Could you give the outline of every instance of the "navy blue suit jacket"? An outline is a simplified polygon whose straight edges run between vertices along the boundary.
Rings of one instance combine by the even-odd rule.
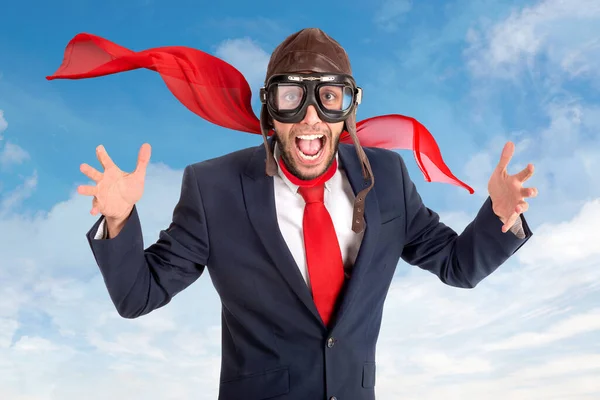
[[[222,302],[222,357],[219,400],[253,400],[268,399],[313,400],[321,399],[358,400],[374,399],[376,364],[375,354],[384,301],[399,259],[434,273],[444,284],[464,288],[473,288],[512,255],[532,235],[523,218],[526,239],[521,240],[512,233],[501,233],[501,220],[493,213],[489,197],[473,221],[460,235],[439,221],[439,216],[424,205],[400,155],[390,150],[365,148],[377,182],[366,198],[365,213],[367,227],[354,268],[341,297],[336,317],[330,327],[324,326],[301,274],[278,228],[275,208],[273,179],[265,175],[265,151],[262,145],[185,167],[180,199],[174,210],[172,222],[155,243],[144,249],[138,213],[135,207],[120,234],[108,240],[93,240],[99,221],[88,231],[88,240],[115,307],[123,318],[136,318],[165,305],[178,293],[198,279],[206,268]],[[353,145],[342,144],[339,148],[339,158],[345,169],[355,193],[366,187]]]

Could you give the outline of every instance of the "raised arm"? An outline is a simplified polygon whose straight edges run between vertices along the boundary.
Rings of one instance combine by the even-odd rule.
[[[472,288],[493,272],[523,245],[532,234],[522,215],[516,227],[522,229],[524,236],[520,239],[514,231],[502,232],[503,223],[493,211],[491,200],[488,196],[475,218],[460,235],[440,221],[438,214],[425,206],[414,184],[410,178],[404,161],[399,157],[402,174],[405,198],[406,242],[402,257],[407,263],[417,266],[438,276],[441,281],[451,286],[466,288]]]
[[[209,252],[208,237],[201,197],[193,167],[185,167],[180,198],[174,210],[171,225],[166,229],[161,231],[157,242],[144,249],[141,226],[135,203],[142,197],[139,188],[143,188],[143,173],[119,174],[105,150],[101,148],[99,157],[105,169],[104,173],[91,171],[82,165],[82,170],[97,182],[96,186],[79,187],[80,193],[94,196],[93,213],[103,214],[86,235],[112,300],[119,314],[126,318],[135,318],[167,304],[178,293],[198,279],[204,270]],[[135,179],[142,179],[142,183],[131,181]]]

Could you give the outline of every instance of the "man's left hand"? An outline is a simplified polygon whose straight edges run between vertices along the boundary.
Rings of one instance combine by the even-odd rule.
[[[503,223],[502,232],[507,232],[514,224],[521,214],[528,210],[529,206],[525,199],[537,196],[538,192],[536,188],[524,188],[523,183],[529,179],[533,174],[534,168],[532,164],[528,164],[526,168],[514,175],[509,175],[507,171],[507,167],[514,153],[515,145],[511,142],[507,142],[503,149],[500,160],[489,181],[488,186],[488,191],[491,199],[493,211],[500,219]]]

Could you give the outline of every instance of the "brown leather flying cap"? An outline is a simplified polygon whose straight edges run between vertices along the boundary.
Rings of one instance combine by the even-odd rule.
[[[338,73],[352,75],[351,66],[348,55],[342,46],[335,40],[318,28],[306,28],[289,36],[273,51],[267,69],[266,82],[273,74],[308,71],[318,73]]]

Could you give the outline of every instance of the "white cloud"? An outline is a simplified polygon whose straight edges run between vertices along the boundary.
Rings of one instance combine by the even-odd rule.
[[[494,76],[512,79],[522,73],[526,73],[530,76],[541,76],[549,80],[559,79],[554,73],[567,74],[560,77],[597,77],[600,64],[600,3],[595,0],[546,0],[521,9],[516,9],[502,22],[485,27],[481,30],[470,29],[467,39],[471,43],[466,53],[469,57],[469,67],[478,76]],[[544,64],[541,57],[550,64],[546,69],[541,69]]]
[[[33,353],[41,353],[50,352],[58,350],[58,346],[57,346],[50,341],[44,338],[23,336],[19,341],[15,343],[14,348],[16,351],[24,353],[30,352]]]
[[[4,169],[11,165],[20,164],[31,157],[29,155],[24,149],[17,145],[9,142],[8,141],[0,151],[0,168]]]
[[[596,309],[584,314],[576,315],[569,317],[554,324],[545,332],[540,333],[536,332],[529,332],[519,333],[506,339],[491,344],[486,348],[489,350],[502,350],[523,349],[531,347],[546,346],[551,343],[589,332],[600,332],[600,309]]]
[[[402,17],[412,9],[412,0],[384,0],[375,13],[374,22],[379,28],[385,31],[390,32],[396,31],[399,24],[403,19]]]
[[[571,374],[575,371],[580,372],[592,372],[600,370],[600,354],[592,354],[588,355],[557,357],[557,359],[546,363],[536,368],[523,368],[518,371],[521,378],[528,379],[551,378],[567,374]]]
[[[25,179],[23,183],[16,188],[4,195],[0,202],[0,217],[14,210],[12,209],[17,206],[23,202],[23,200],[31,196],[34,190],[37,185],[37,172],[33,171],[35,172],[29,177]]]
[[[7,128],[8,126],[8,124],[5,118],[4,117],[4,111],[2,110],[0,110],[0,140],[2,140],[3,139],[2,134]]]
[[[469,356],[465,357],[459,357],[453,358],[442,352],[436,352],[424,351],[410,358],[410,362],[414,364],[416,367],[434,374],[440,376],[485,373],[490,372],[493,368],[489,361],[482,358]]]
[[[267,52],[260,47],[256,42],[249,38],[241,38],[226,40],[219,45],[216,51],[216,55],[231,64],[243,74],[253,90],[263,84],[270,56]]]
[[[526,265],[546,265],[551,266],[559,264],[578,263],[592,257],[600,257],[600,241],[586,239],[597,237],[600,224],[600,199],[596,199],[585,204],[571,222],[563,222],[556,225],[545,224],[538,227],[536,234],[537,240],[530,244],[520,255],[520,261]],[[557,247],[562,248],[560,253],[546,251]]]
[[[16,320],[7,318],[0,318],[0,348],[4,348],[9,346],[12,340],[14,333],[18,327],[18,323]]]
[[[0,170],[5,169],[11,165],[16,164],[20,164],[25,160],[29,159],[29,154],[23,149],[19,146],[15,144],[8,142],[3,147],[0,151]],[[3,110],[0,110],[0,141],[3,141],[2,133],[8,128],[8,124],[4,116]]]

